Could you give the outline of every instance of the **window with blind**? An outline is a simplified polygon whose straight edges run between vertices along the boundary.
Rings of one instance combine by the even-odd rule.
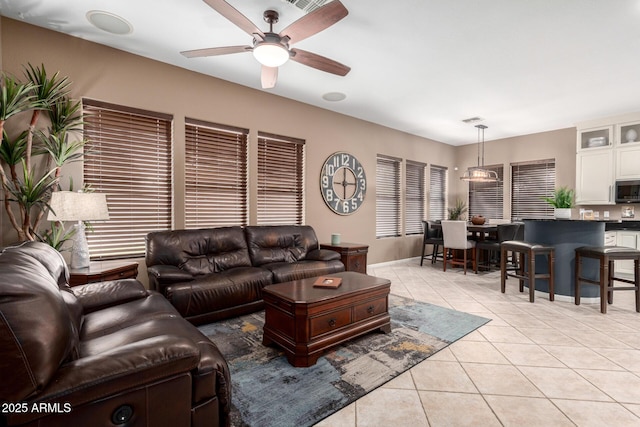
[[[469,217],[480,215],[490,219],[502,219],[504,214],[503,209],[503,186],[504,177],[502,164],[501,165],[487,166],[483,168],[496,172],[500,181],[494,182],[469,182]]]
[[[400,236],[400,159],[377,155],[376,168],[376,237],[379,238]]]
[[[185,228],[192,229],[227,226],[248,225],[247,157],[248,141],[248,129],[244,129],[186,118],[185,123]]]
[[[86,234],[92,258],[99,259],[143,256],[145,252],[145,236],[152,231],[171,229],[172,222],[172,115],[163,114],[116,105],[83,98],[84,137],[88,140],[88,148],[85,152],[83,173],[84,183],[97,192],[106,193],[110,217],[108,221],[92,223],[93,230]]]
[[[406,181],[405,204],[405,234],[423,234],[423,227],[422,222],[425,218],[425,176],[426,164],[407,160],[406,163],[406,172],[405,177]]]
[[[442,220],[447,219],[447,178],[448,172],[447,168],[433,165],[430,168],[429,197],[429,221]]]
[[[553,197],[555,186],[556,175],[555,166],[555,159],[549,159],[540,161],[517,163],[511,163],[512,183],[512,187],[511,214],[512,220],[529,219],[545,219],[554,217],[554,208],[542,199],[545,197]]]
[[[259,132],[258,137],[257,207],[257,225],[291,224],[302,225],[304,221],[304,140]]]

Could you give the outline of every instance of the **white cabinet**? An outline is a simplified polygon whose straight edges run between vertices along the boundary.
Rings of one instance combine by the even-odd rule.
[[[616,160],[616,169],[615,178],[621,180],[640,179],[640,144],[625,144],[615,150]]]
[[[576,204],[608,205],[615,204],[615,180],[640,179],[640,112],[625,115],[594,120],[577,124],[576,167]]]
[[[609,149],[594,149],[578,152],[576,163],[576,204],[581,204],[585,205],[590,204],[616,204],[613,193],[614,187],[614,163],[613,150]]]
[[[640,232],[636,231],[630,231],[622,230],[616,232],[616,246],[623,246],[638,249],[640,249]],[[633,275],[634,261],[632,260],[624,260],[622,261],[615,261],[615,272]]]

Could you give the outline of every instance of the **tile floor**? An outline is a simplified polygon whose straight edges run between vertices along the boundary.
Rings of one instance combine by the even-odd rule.
[[[546,294],[537,294],[533,304],[528,301],[528,293],[519,294],[516,280],[508,279],[506,294],[501,294],[499,272],[463,275],[459,269],[443,271],[440,261],[433,267],[427,260],[422,268],[418,258],[368,266],[368,274],[387,278],[392,281],[391,293],[489,318],[490,322],[391,381],[317,424],[316,427],[415,426],[617,426],[640,426],[640,313],[635,312],[632,290],[616,292],[606,315],[599,313],[599,303],[591,302],[575,306],[567,296],[550,303]]]

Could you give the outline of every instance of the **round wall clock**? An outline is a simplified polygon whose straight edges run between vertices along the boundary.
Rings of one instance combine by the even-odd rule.
[[[353,213],[361,206],[364,201],[366,190],[366,175],[363,167],[357,159],[351,154],[344,152],[337,152],[328,157],[321,170],[320,183],[321,192],[324,200],[328,207],[337,214],[346,215]]]

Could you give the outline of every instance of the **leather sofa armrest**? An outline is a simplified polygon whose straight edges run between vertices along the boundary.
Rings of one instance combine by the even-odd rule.
[[[88,313],[141,298],[144,298],[149,294],[142,284],[137,279],[124,279],[114,281],[98,282],[72,287],[72,291],[82,305],[84,314]]]
[[[189,281],[193,280],[193,275],[173,265],[155,265],[147,267],[147,270],[149,279],[152,289],[157,290],[161,290],[159,285],[164,285]]]
[[[316,249],[308,252],[307,256],[305,258],[309,260],[327,261],[336,260],[341,260],[341,255],[337,252],[332,250],[326,249]]]
[[[185,373],[190,373],[197,367],[200,356],[199,349],[192,340],[175,335],[161,335],[117,347],[109,351],[92,356],[77,359],[61,366],[49,384],[37,397],[36,402],[68,404],[73,408],[87,403],[105,399],[123,392],[148,385],[162,379]],[[26,412],[28,413],[18,414],[9,421],[17,424],[26,422],[43,415],[36,412]]]

